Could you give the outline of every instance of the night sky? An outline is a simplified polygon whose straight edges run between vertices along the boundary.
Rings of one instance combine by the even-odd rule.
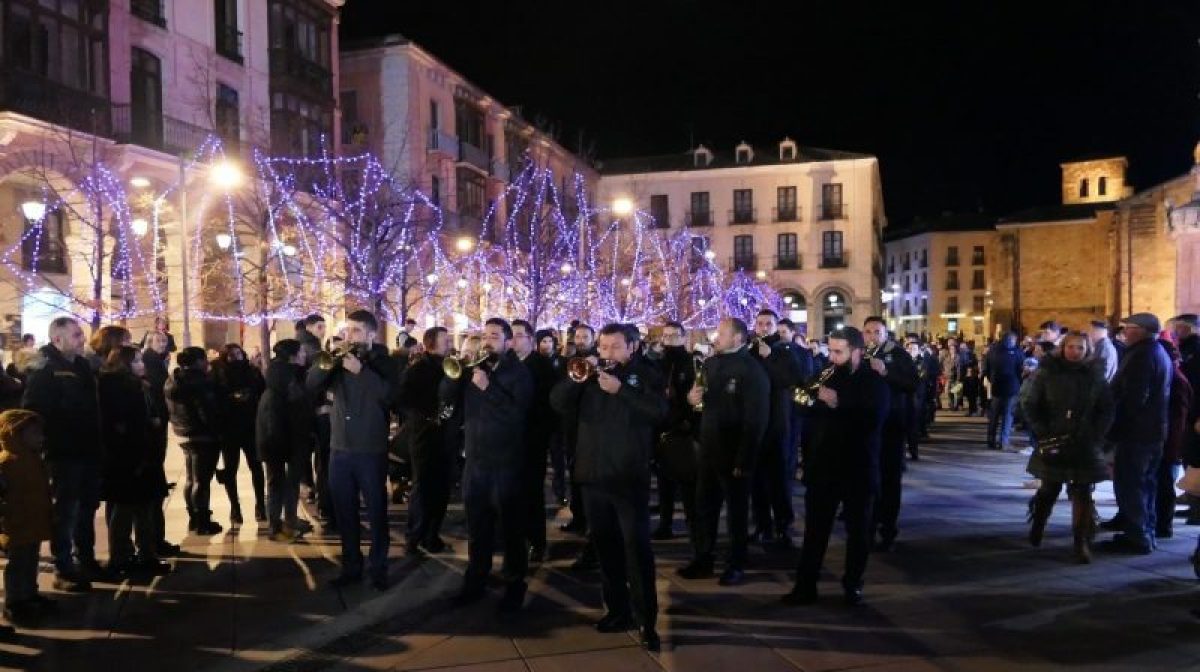
[[[738,141],[771,145],[788,134],[800,144],[872,153],[879,156],[890,225],[902,226],[914,216],[971,209],[1001,214],[1059,201],[1059,162],[1083,155],[1119,153],[1130,157],[1130,179],[1139,190],[1187,171],[1200,130],[1200,3],[1194,0],[1074,1],[837,2],[640,0],[443,2],[420,3],[392,0],[349,0],[342,13],[342,39],[398,32],[416,42],[506,105],[522,105],[527,119],[554,123],[561,143],[576,151],[582,142],[598,158],[686,151],[691,139],[729,151]]]

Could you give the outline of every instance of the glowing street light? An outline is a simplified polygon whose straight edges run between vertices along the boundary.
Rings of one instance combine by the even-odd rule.
[[[130,185],[138,189],[150,187],[151,183],[148,178],[141,176],[135,176],[130,179]]]
[[[282,248],[282,252],[285,256],[292,257],[297,254],[297,248],[293,245],[289,244],[285,244]]]
[[[40,222],[45,216],[47,208],[45,202],[31,200],[21,204],[20,208],[23,215],[29,222]]]
[[[461,253],[470,253],[474,248],[475,244],[474,240],[467,236],[461,236],[455,240],[455,249]]]
[[[139,237],[144,237],[148,231],[148,223],[146,219],[142,218],[136,218],[131,221],[131,229],[135,236]]]
[[[565,275],[571,273],[573,269],[572,265],[568,262],[564,262],[560,268],[560,272]]]
[[[456,286],[461,289],[465,289],[468,285],[468,280],[460,278],[456,283]]]
[[[761,280],[766,278],[767,274],[765,270],[759,270],[756,274],[757,279]]]
[[[222,250],[228,250],[232,243],[232,236],[228,233],[218,233],[215,237],[218,248]]]
[[[209,168],[209,172],[208,177],[211,184],[223,190],[231,190],[240,186],[243,182],[245,178],[241,169],[235,162],[227,160],[222,160],[212,164]]]
[[[705,251],[704,256],[708,261],[713,261],[716,257],[716,253],[712,249]]]
[[[617,197],[612,203],[612,212],[619,217],[624,217],[633,213],[634,209],[634,204],[632,200],[626,197]]]
[[[435,273],[429,273],[425,278],[428,284],[435,284],[438,280],[438,275]]]

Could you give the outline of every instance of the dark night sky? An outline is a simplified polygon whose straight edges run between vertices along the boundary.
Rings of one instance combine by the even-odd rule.
[[[997,215],[1059,199],[1058,163],[1076,156],[1110,152],[1129,156],[1131,182],[1139,189],[1183,173],[1191,164],[1191,148],[1200,137],[1200,3],[1195,0],[1072,1],[957,0],[953,2],[875,2],[616,0],[417,3],[399,0],[349,0],[343,11],[342,39],[398,32],[415,41],[506,105],[523,105],[526,118],[543,117],[559,125],[561,143],[576,150],[580,133],[599,158],[685,151],[690,139],[729,150],[740,140],[769,145],[788,134],[802,144],[873,153],[880,158],[888,215],[893,226],[905,224],[915,215],[982,208]]]

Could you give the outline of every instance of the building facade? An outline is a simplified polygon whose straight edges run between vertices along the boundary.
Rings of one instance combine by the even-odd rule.
[[[192,155],[213,134],[220,138],[226,154],[247,162],[251,146],[287,153],[316,153],[321,135],[336,140],[336,17],[343,0],[113,0],[109,2],[79,2],[75,0],[6,0],[0,7],[4,48],[0,58],[0,237],[11,251],[37,227],[36,245],[21,245],[17,276],[0,283],[0,304],[9,337],[28,331],[44,339],[46,322],[62,312],[119,314],[130,302],[112,259],[133,244],[148,254],[157,245],[156,279],[164,299],[154,312],[125,320],[136,333],[149,326],[157,313],[171,320],[176,334],[186,333],[195,344],[223,344],[237,327],[205,322],[196,263],[186,264],[178,194],[186,192],[193,202],[188,224],[204,228],[207,179],[202,166],[191,165]],[[113,230],[112,213],[99,207],[90,221],[69,201],[31,221],[23,205],[55,193],[66,194],[101,167],[122,184],[138,240],[125,240]],[[156,207],[159,241],[145,240],[146,200],[142,194],[172,194]],[[185,302],[184,273],[192,280]],[[184,303],[191,305],[190,320],[184,322]],[[95,259],[108,260],[97,273]]]
[[[729,272],[743,271],[766,281],[783,295],[788,315],[809,336],[822,336],[843,325],[858,325],[865,317],[879,312],[883,265],[882,233],[886,223],[878,162],[874,156],[800,146],[788,138],[774,146],[755,147],[743,142],[728,152],[714,151],[702,145],[683,154],[608,160],[600,163],[599,203],[603,205],[626,199],[653,217],[654,225],[666,230],[687,227],[699,247],[711,251],[713,258]]]
[[[898,334],[915,333],[934,338],[953,336],[981,342],[994,335],[990,318],[992,298],[987,264],[996,244],[994,219],[984,214],[948,214],[937,218],[916,219],[911,227],[887,233],[885,245],[885,312],[890,328]]]

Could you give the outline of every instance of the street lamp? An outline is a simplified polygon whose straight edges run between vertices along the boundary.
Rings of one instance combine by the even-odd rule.
[[[434,273],[429,273],[425,278],[428,284],[432,285],[438,281],[438,275]]]
[[[135,236],[139,237],[144,237],[148,231],[148,223],[146,219],[142,218],[136,218],[131,221],[131,229]]]
[[[468,253],[472,251],[475,245],[474,240],[466,236],[462,236],[456,239],[455,246],[456,250],[461,253]]]
[[[223,190],[230,190],[241,186],[244,180],[244,175],[240,167],[235,162],[228,160],[221,160],[212,164],[209,168],[209,172],[208,177],[211,184]]]
[[[573,269],[572,265],[568,262],[564,262],[560,268],[560,272],[564,275],[571,273]]]
[[[220,233],[215,236],[215,238],[218,248],[222,250],[228,250],[232,243],[232,236],[227,233]]]
[[[29,222],[40,222],[44,217],[47,209],[45,203],[41,201],[30,200],[21,204],[20,208],[23,215]]]
[[[182,241],[180,250],[182,271],[181,279],[183,323],[183,347],[191,347],[190,300],[189,277],[190,269],[187,258],[188,238],[187,186],[186,176],[187,168],[187,154],[180,154],[178,158],[179,184],[179,197],[180,229]],[[224,191],[229,191],[241,185],[244,180],[243,172],[236,163],[224,159],[209,165],[207,178],[210,184]]]
[[[634,210],[634,203],[629,197],[618,197],[612,201],[612,212],[619,217],[624,217],[630,215]]]

